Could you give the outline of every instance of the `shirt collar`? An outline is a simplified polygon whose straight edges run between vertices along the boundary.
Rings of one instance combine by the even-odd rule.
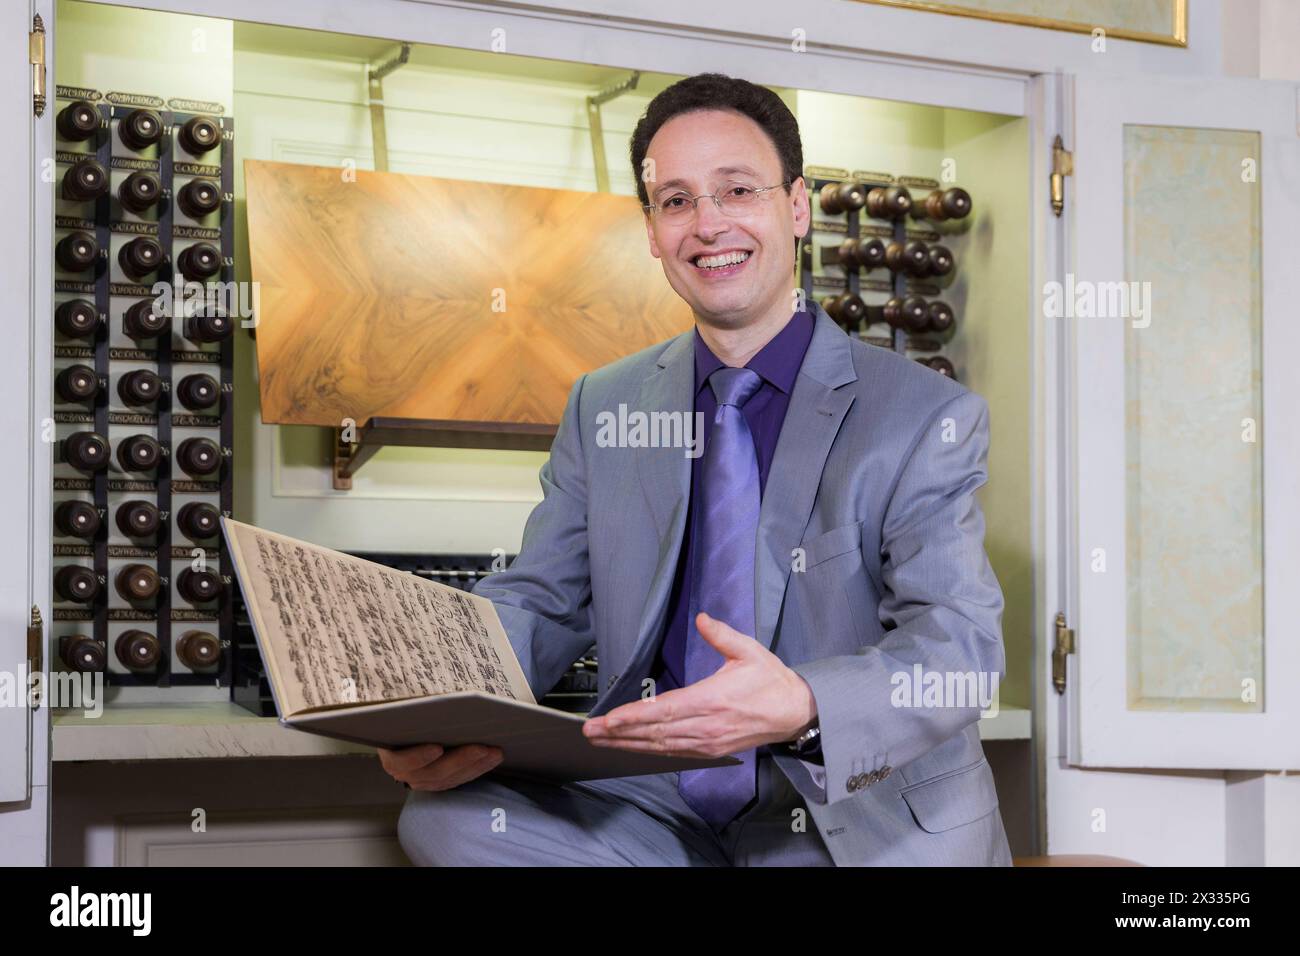
[[[795,312],[785,326],[755,354],[745,366],[758,373],[764,380],[787,394],[791,392],[813,332],[814,320],[810,312]],[[713,371],[725,365],[711,350],[696,329],[695,348],[696,395],[706,383]]]

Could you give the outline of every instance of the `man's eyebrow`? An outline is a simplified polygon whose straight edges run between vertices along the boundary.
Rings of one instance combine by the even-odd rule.
[[[715,168],[712,174],[719,175],[732,175],[739,174],[757,177],[758,173],[750,167],[743,165],[739,166],[727,166]],[[689,185],[683,178],[673,178],[656,187],[650,195],[657,197],[667,190],[672,189],[686,189]]]

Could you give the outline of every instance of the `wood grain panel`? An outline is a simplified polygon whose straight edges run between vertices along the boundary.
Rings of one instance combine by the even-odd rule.
[[[246,160],[245,172],[252,278],[260,284],[260,313],[256,334],[263,422],[336,426],[349,417],[361,425],[373,416],[512,424],[558,424],[571,385],[581,374],[691,328],[690,309],[672,291],[647,246],[641,211],[632,197],[359,171],[354,182],[345,181],[340,168]],[[503,294],[505,311],[492,310]]]

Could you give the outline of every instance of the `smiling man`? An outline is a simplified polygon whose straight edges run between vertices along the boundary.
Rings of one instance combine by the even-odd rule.
[[[553,786],[483,776],[501,760],[495,748],[427,746],[380,752],[385,769],[413,789],[398,826],[401,843],[414,862],[441,865],[531,864],[772,865],[1009,865],[1010,857],[991,772],[975,727],[983,704],[969,695],[901,695],[898,689],[920,672],[950,688],[995,683],[1005,668],[1000,629],[1003,598],[983,548],[983,517],[973,494],[987,480],[988,405],[970,390],[910,360],[846,334],[818,307],[795,296],[795,243],[809,232],[810,211],[797,121],[776,93],[739,79],[708,73],[681,81],[653,98],[630,143],[651,252],[696,319],[693,330],[580,377],[572,390],[548,460],[539,475],[545,497],[528,518],[520,553],[509,569],[482,579],[474,592],[492,599],[537,697],[595,642],[602,689],[583,731],[598,746],[691,756],[734,755],[738,763],[699,770]],[[622,405],[647,413],[703,414],[703,455],[666,447],[607,448],[595,441],[597,417]]]

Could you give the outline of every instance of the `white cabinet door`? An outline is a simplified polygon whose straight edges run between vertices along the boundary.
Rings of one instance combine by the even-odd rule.
[[[1291,84],[1221,80],[1075,78],[1071,275],[1043,298],[1047,319],[1058,313],[1073,355],[1067,405],[1072,410],[1074,526],[1072,625],[1078,634],[1068,687],[1070,763],[1092,767],[1291,769],[1300,767],[1300,324],[1300,146],[1297,139],[1297,88]]]
[[[41,865],[48,860],[48,708],[33,710],[26,706],[29,681],[27,630],[33,605],[38,607],[47,627],[51,616],[50,517],[51,448],[45,423],[51,408],[51,255],[53,185],[49,180],[52,152],[53,63],[48,60],[52,51],[53,0],[4,4],[0,16],[0,71],[0,127],[6,131],[6,173],[0,177],[0,207],[4,214],[0,235],[0,300],[5,307],[4,344],[0,351],[0,402],[7,441],[4,465],[0,469],[0,680],[6,682],[0,701],[0,865]],[[29,36],[38,10],[45,26],[47,108],[38,120],[33,110],[33,70],[29,62]]]
[[[5,212],[0,237],[0,299],[6,311],[4,348],[0,348],[0,403],[10,449],[0,470],[0,591],[0,680],[7,685],[0,688],[0,811],[8,804],[27,800],[31,783],[30,744],[30,712],[24,705],[28,674],[26,630],[32,604],[33,584],[29,567],[31,478],[28,455],[42,446],[40,425],[32,416],[32,258],[31,241],[35,174],[32,81],[28,39],[33,20],[26,3],[6,4],[0,16],[3,80],[0,84],[0,127],[6,130],[7,173],[0,177],[0,206]]]

